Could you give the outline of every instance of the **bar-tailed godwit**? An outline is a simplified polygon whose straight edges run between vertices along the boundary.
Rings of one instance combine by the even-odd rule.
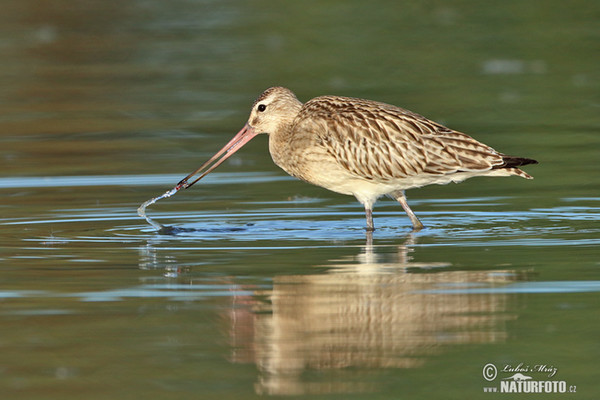
[[[533,178],[517,167],[538,162],[532,159],[512,156],[501,153],[463,133],[448,128],[410,111],[392,105],[363,99],[335,96],[317,97],[303,104],[289,88],[273,87],[263,92],[253,104],[249,119],[241,131],[205,164],[182,180],[170,193],[189,187],[213,170],[255,136],[264,133],[269,134],[269,150],[275,164],[294,177],[341,194],[353,195],[365,207],[368,231],[374,231],[372,208],[378,197],[389,195],[400,203],[410,219],[414,230],[422,229],[423,225],[410,208],[405,197],[405,190],[432,184],[457,183],[474,176],[507,176],[514,175],[529,179]],[[197,173],[202,174],[190,182]]]

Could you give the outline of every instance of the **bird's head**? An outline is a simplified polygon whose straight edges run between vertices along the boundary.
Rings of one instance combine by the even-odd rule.
[[[247,124],[248,127],[258,134],[264,133],[271,134],[277,132],[285,126],[290,124],[296,116],[302,106],[302,104],[291,90],[283,87],[271,87],[262,93],[253,104]]]

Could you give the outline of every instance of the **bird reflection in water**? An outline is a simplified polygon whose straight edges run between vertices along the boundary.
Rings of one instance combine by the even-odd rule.
[[[366,244],[358,254],[344,256],[317,266],[320,271],[311,274],[275,275],[271,285],[260,287],[245,284],[243,279],[232,276],[220,278],[218,286],[229,286],[232,294],[220,298],[230,303],[220,318],[231,341],[230,360],[235,363],[251,363],[257,365],[259,376],[255,386],[258,393],[276,395],[365,392],[378,391],[378,387],[367,379],[371,371],[391,368],[408,369],[423,367],[431,357],[441,354],[447,346],[471,343],[492,343],[504,341],[506,337],[506,323],[516,317],[513,297],[496,289],[513,282],[527,280],[527,273],[508,270],[453,270],[450,262],[415,262],[412,255],[418,248],[412,233],[399,247],[373,246],[368,233]],[[170,250],[167,255],[157,254],[154,242],[140,249],[140,269],[164,269],[166,278],[186,283],[192,291],[195,281],[193,268],[182,266]]]
[[[423,366],[429,357],[442,352],[446,346],[470,343],[492,343],[506,340],[506,321],[514,319],[507,294],[481,291],[469,293],[467,288],[495,288],[523,278],[513,271],[451,271],[449,263],[415,263],[410,255],[414,239],[411,235],[395,254],[377,254],[369,241],[360,255],[327,263],[328,272],[305,275],[283,275],[274,277],[272,290],[254,290],[254,295],[235,297],[227,318],[232,345],[232,362],[255,363],[261,372],[255,389],[260,394],[289,395],[341,392],[374,391],[376,387],[364,380],[363,371],[386,368],[415,368]],[[310,379],[310,371],[320,371],[320,378]],[[334,373],[335,377],[324,381],[322,373]]]

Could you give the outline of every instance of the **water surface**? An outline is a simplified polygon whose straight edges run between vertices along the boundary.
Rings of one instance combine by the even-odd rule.
[[[543,12],[532,2],[507,2],[492,6],[471,2],[453,5],[416,2],[401,6],[391,1],[378,7],[358,2],[330,3],[214,2],[144,2],[17,2],[3,12],[0,46],[3,50],[0,128],[0,323],[0,387],[7,398],[247,398],[282,395],[327,398],[475,398],[511,374],[501,371],[492,383],[483,379],[483,366],[545,365],[556,369],[555,375],[527,372],[536,380],[564,380],[576,393],[554,397],[597,398],[598,315],[600,222],[599,169],[600,142],[597,4],[592,2],[548,3]],[[266,138],[261,136],[199,184],[147,209],[150,217],[175,228],[175,234],[160,234],[135,214],[140,203],[166,191],[221,147],[243,125],[252,101],[263,89],[274,84],[290,86],[303,101],[323,93],[366,97],[401,105],[465,132],[506,153],[536,158],[541,164],[526,167],[535,180],[476,178],[458,185],[436,186],[408,192],[409,203],[428,228],[412,234],[408,218],[394,201],[384,198],[375,206],[375,234],[367,237],[363,209],[355,200],[291,179],[270,162]],[[505,398],[511,395],[484,393],[484,398]]]

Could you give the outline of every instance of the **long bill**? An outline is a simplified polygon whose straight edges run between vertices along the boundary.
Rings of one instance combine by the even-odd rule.
[[[200,167],[188,175],[177,184],[174,189],[175,190],[185,189],[193,185],[212,171],[258,134],[250,125],[246,124],[224,147]],[[201,175],[190,182],[190,179],[201,172]]]

